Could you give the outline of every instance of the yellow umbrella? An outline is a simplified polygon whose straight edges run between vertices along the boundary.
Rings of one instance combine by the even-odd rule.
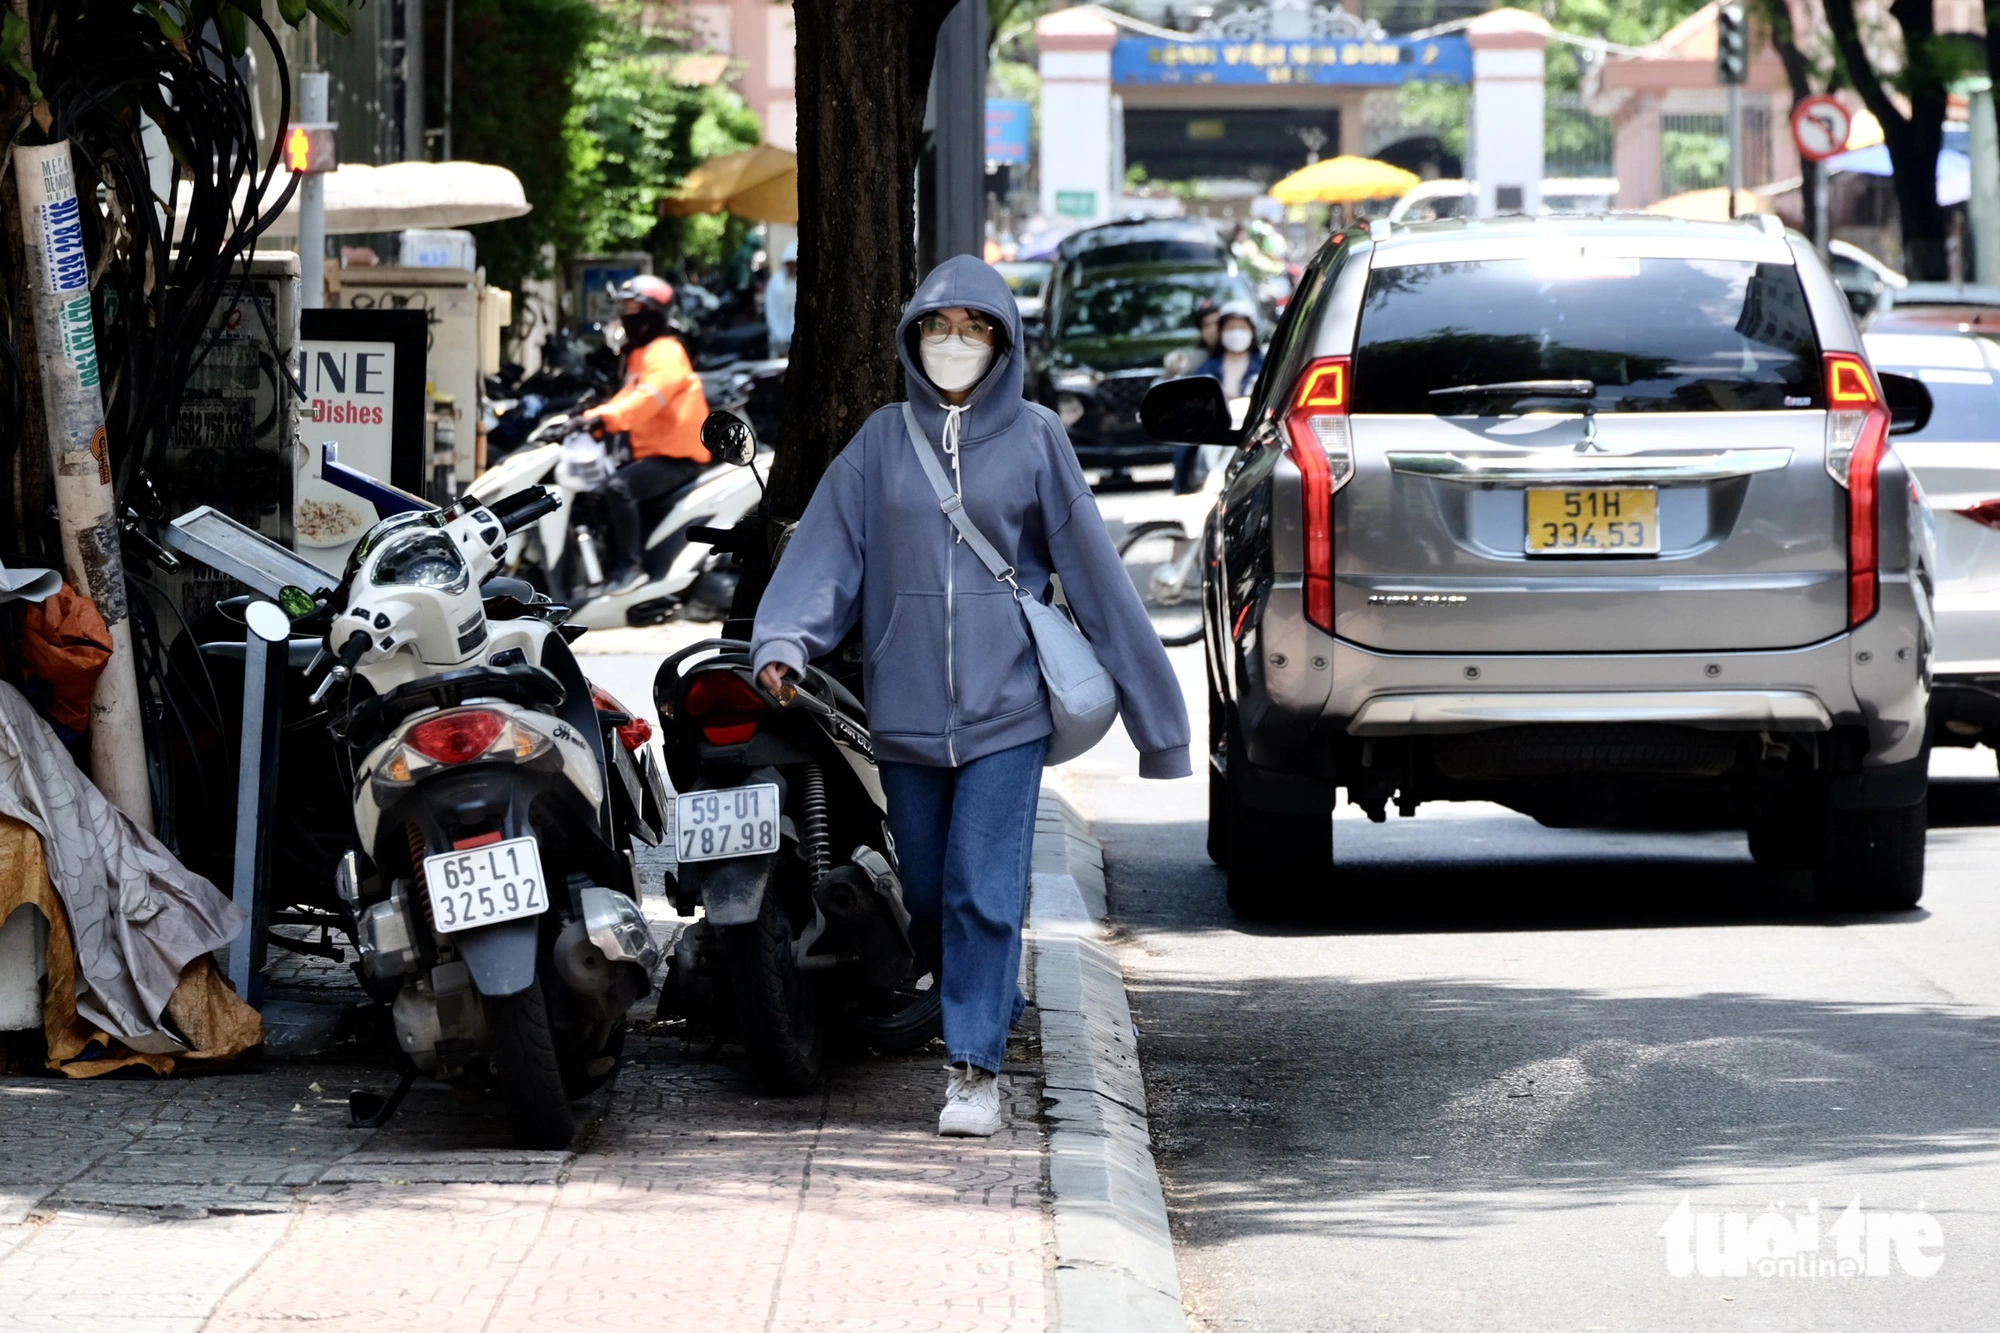
[[[1419,183],[1419,176],[1382,161],[1348,155],[1312,163],[1275,184],[1268,193],[1280,203],[1289,205],[1313,203],[1350,203],[1373,199],[1399,197]]]
[[[1725,221],[1729,219],[1729,191],[1727,187],[1712,187],[1685,192],[1660,200],[1644,209],[1644,213],[1692,220]],[[1774,213],[1775,209],[1767,198],[1751,190],[1738,189],[1736,200],[1736,214],[1741,216],[1757,213]]]
[[[726,211],[754,221],[797,223],[797,155],[766,144],[750,149],[712,158],[687,175],[677,196],[661,202],[661,211],[671,217]]]

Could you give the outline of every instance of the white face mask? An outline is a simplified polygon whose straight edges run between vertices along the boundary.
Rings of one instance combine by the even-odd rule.
[[[1222,346],[1229,352],[1240,353],[1248,350],[1252,344],[1253,336],[1251,331],[1240,326],[1233,326],[1223,331],[1221,338]]]
[[[995,349],[991,344],[976,342],[953,333],[920,338],[920,359],[927,377],[939,389],[945,392],[959,392],[970,388],[981,380],[993,362]]]

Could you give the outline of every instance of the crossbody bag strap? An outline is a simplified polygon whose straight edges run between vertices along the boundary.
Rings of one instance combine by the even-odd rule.
[[[1017,593],[1022,591],[1015,579],[1015,571],[999,554],[966,513],[932,446],[917,420],[912,405],[906,401],[902,405],[902,412],[910,439],[945,516],[995,578],[1012,586]]]

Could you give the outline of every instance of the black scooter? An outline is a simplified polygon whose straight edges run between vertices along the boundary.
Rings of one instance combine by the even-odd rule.
[[[860,701],[829,674],[812,665],[775,698],[755,682],[748,642],[715,638],[687,647],[664,661],[653,686],[669,773],[677,793],[671,833],[679,867],[667,890],[682,916],[704,915],[681,934],[661,993],[660,1012],[731,1030],[744,1043],[759,1082],[774,1094],[802,1092],[818,1078],[832,1034],[889,1055],[917,1050],[942,1032],[939,991],[913,944],[865,711]],[[724,459],[747,455],[755,441],[710,444]],[[748,437],[747,423],[710,417],[715,427]],[[734,534],[699,529],[691,537],[726,544]]]

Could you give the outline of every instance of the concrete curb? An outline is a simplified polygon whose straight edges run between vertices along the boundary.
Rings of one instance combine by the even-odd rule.
[[[1187,1333],[1162,1187],[1152,1155],[1144,1089],[1121,967],[1100,939],[1105,900],[1101,847],[1080,815],[1058,793],[1043,789],[1035,841],[1029,939],[1045,1073],[1055,1240],[1055,1326],[1064,1333]]]

